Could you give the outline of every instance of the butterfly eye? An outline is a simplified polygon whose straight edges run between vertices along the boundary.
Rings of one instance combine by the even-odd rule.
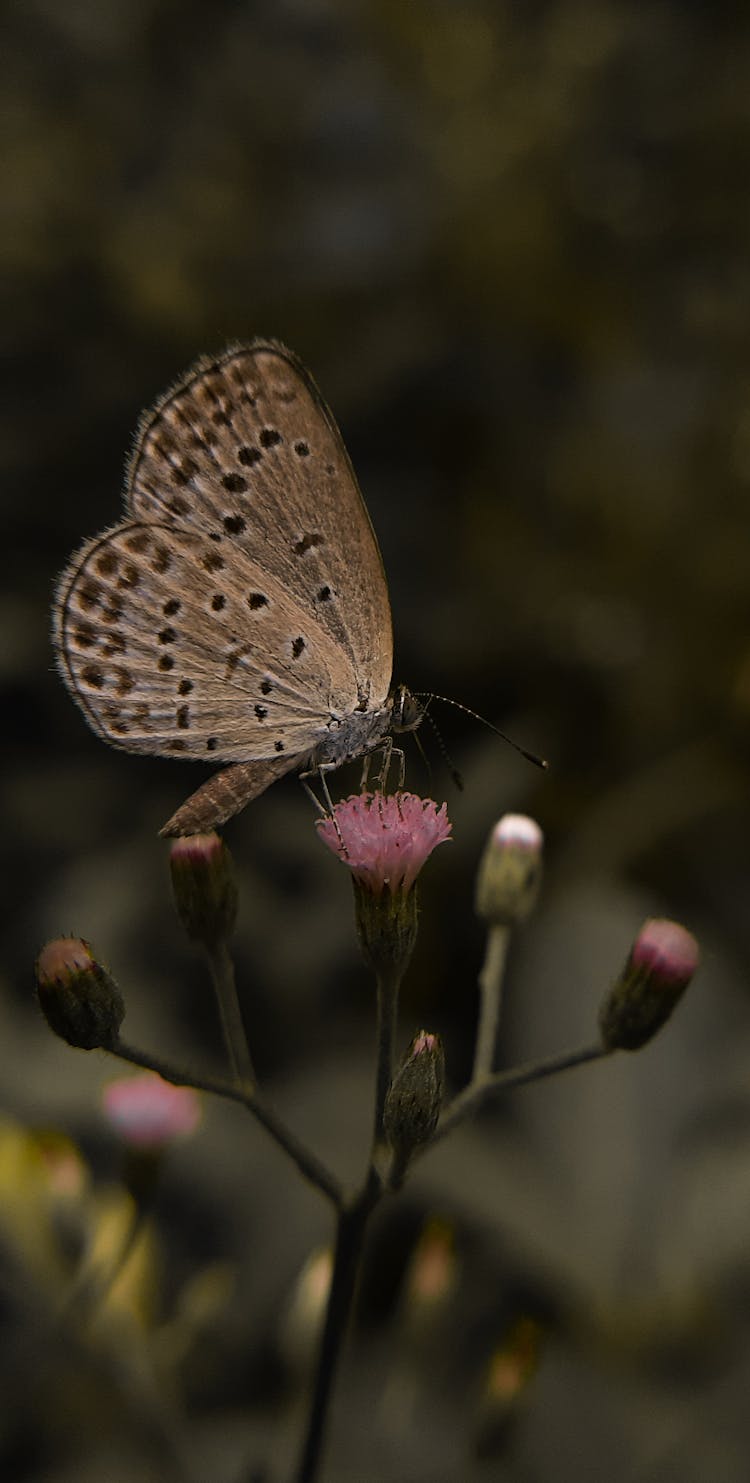
[[[416,730],[419,726],[424,716],[424,709],[420,703],[405,686],[399,685],[394,695],[392,718],[392,730],[399,732],[406,732]]]

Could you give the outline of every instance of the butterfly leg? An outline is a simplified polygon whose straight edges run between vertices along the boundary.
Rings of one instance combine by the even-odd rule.
[[[377,776],[375,787],[376,791],[384,792],[387,781],[394,749],[393,738],[389,735],[382,739],[374,750],[380,751],[382,760]]]
[[[403,749],[394,745],[392,738],[388,738],[383,745],[383,760],[378,779],[378,786],[382,792],[386,789],[392,765],[397,759],[397,775],[396,792],[402,790],[405,782],[405,753]]]
[[[403,748],[392,746],[391,758],[398,757],[398,782],[397,791],[403,790],[405,780],[405,771],[406,767],[405,752]]]
[[[382,762],[377,774],[374,786],[375,791],[382,790],[384,781],[390,768],[390,761],[393,750],[393,743],[390,737],[375,744],[370,751],[364,754],[360,788],[361,793],[367,791],[370,777],[371,760],[377,753],[381,754]]]
[[[401,800],[398,796],[403,788],[405,780],[405,753],[403,749],[392,744],[388,756],[388,767],[394,758],[398,758],[398,781],[396,791],[398,799],[398,807],[399,817],[402,817],[401,810]]]
[[[321,817],[326,818],[329,816],[327,811],[306,779],[310,774],[300,774],[300,781],[305,792],[312,802],[317,812]]]
[[[312,800],[321,817],[332,819],[343,854],[349,855],[336,817],[333,803],[327,783],[325,775],[327,771],[335,770],[336,764],[324,764],[299,774],[303,787]],[[326,806],[325,808],[315,794],[307,779],[313,776],[317,777]]]
[[[393,759],[398,757],[398,775],[397,792],[403,788],[405,780],[405,754],[402,748],[395,746],[392,737],[388,736],[376,744],[369,753],[364,756],[361,780],[361,791],[365,791],[369,782],[370,766],[371,759],[376,752],[380,752],[382,759],[374,786],[375,791],[384,791],[386,786]]]

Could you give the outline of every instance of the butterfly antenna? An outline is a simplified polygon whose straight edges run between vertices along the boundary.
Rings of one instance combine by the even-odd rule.
[[[417,699],[425,702],[425,715],[430,701],[435,700],[451,705],[478,721],[496,734],[527,760],[543,770],[549,770],[549,761],[526,749],[478,713],[462,703],[447,697],[430,692],[414,692]],[[437,732],[441,744],[441,748],[448,764],[453,767],[442,744],[442,739]],[[437,730],[431,716],[427,716],[436,731]]]
[[[462,777],[449,754],[442,736],[432,716],[428,710],[429,700],[437,697],[431,696],[425,697],[426,701],[422,717],[428,721],[435,735],[440,753],[448,768],[452,779],[459,791],[463,791],[463,782]],[[415,740],[429,768],[429,763],[417,733],[414,733]]]
[[[426,770],[428,782],[431,786],[432,776],[432,767],[428,756],[417,732],[413,731],[412,736],[415,744],[420,754]]]

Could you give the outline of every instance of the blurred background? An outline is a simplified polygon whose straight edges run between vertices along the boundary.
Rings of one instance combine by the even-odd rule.
[[[32,962],[44,940],[65,931],[84,935],[116,975],[128,1003],[127,1038],[183,1063],[220,1071],[223,1057],[211,989],[172,912],[160,825],[205,774],[195,766],[115,753],[89,732],[54,671],[48,620],[54,579],[78,543],[119,518],[122,470],[140,411],[201,353],[259,334],[283,338],[311,368],[338,419],[377,530],[392,593],[398,680],[460,700],[551,761],[545,776],[459,711],[435,710],[466,787],[458,794],[428,734],[433,776],[410,754],[408,784],[449,804],[455,838],[424,871],[419,944],[404,992],[403,1041],[422,1025],[443,1033],[452,1088],[469,1073],[483,935],[473,916],[473,877],[488,829],[504,810],[532,812],[547,836],[546,885],[538,911],[512,948],[498,1065],[590,1040],[599,1000],[645,916],[674,916],[700,938],[703,968],[672,1024],[648,1049],[520,1093],[444,1143],[376,1220],[323,1476],[358,1483],[557,1478],[734,1483],[747,1477],[750,1358],[750,794],[747,758],[750,711],[750,27],[741,4],[382,0],[31,0],[4,10],[2,254],[6,377],[0,413],[6,563],[0,626],[5,727],[0,1105],[1,1453],[4,1477],[46,1483],[187,1477],[151,1415],[167,1396],[199,1479],[286,1478],[299,1434],[317,1316],[314,1254],[330,1237],[329,1211],[239,1109],[206,1103],[201,1129],[168,1161],[138,1272],[97,1329],[70,1337],[51,1318],[90,1227],[120,1195],[120,1150],[100,1111],[100,1090],[117,1066],[54,1041],[33,1002]],[[373,994],[356,948],[347,875],[316,839],[308,802],[292,777],[226,828],[242,886],[235,961],[257,1066],[277,1107],[342,1174],[356,1179],[365,1157],[371,1103]]]

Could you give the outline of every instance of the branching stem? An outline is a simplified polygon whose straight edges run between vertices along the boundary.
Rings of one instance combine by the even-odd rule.
[[[340,1181],[286,1126],[271,1106],[255,1091],[218,1078],[199,1076],[175,1067],[161,1058],[135,1048],[118,1039],[112,1047],[112,1053],[133,1064],[156,1072],[171,1084],[185,1086],[217,1095],[241,1104],[263,1125],[274,1140],[294,1162],[302,1175],[325,1195],[338,1210],[344,1203],[343,1191]]]
[[[508,1071],[501,1072],[477,1082],[471,1082],[447,1107],[431,1140],[420,1153],[425,1152],[467,1117],[495,1096],[533,1082],[540,1081],[565,1070],[602,1058],[611,1053],[600,1041],[578,1049],[530,1062]]]

